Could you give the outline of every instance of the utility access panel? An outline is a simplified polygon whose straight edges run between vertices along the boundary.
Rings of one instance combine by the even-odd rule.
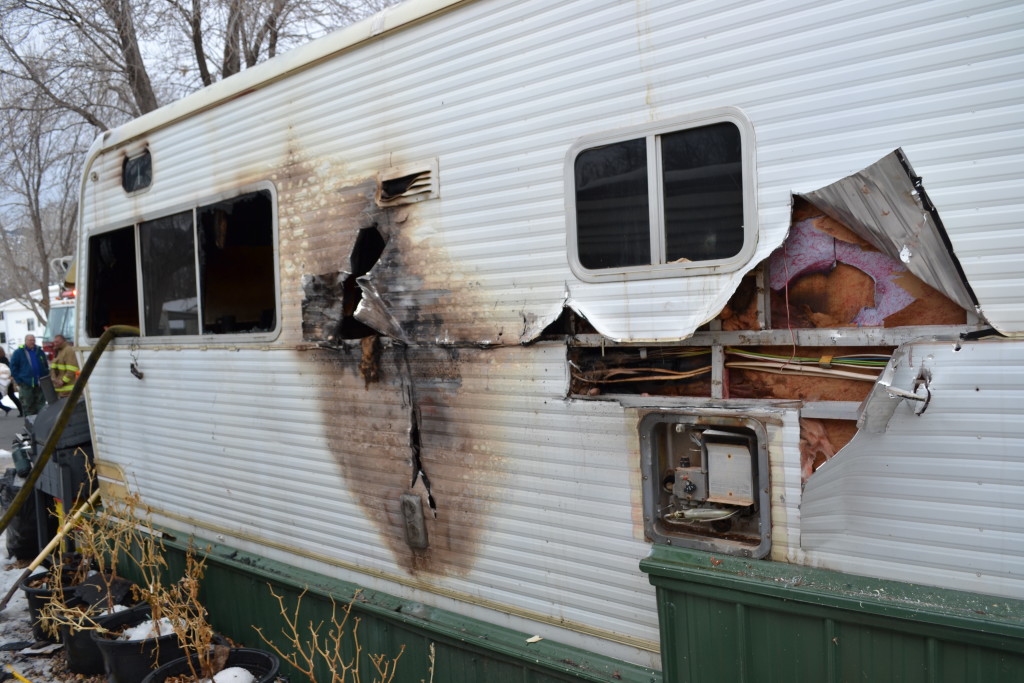
[[[646,415],[640,422],[640,432],[644,490],[645,531],[653,542],[754,558],[766,557],[770,548],[770,517],[768,463],[765,428],[759,421],[749,418],[659,412]]]

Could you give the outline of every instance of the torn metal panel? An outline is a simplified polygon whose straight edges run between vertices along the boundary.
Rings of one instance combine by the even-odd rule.
[[[888,421],[883,432],[859,431],[849,443],[809,478],[801,500],[803,561],[837,571],[1012,597],[1024,596],[1024,506],[1024,464],[1019,443],[1024,442],[1024,423],[1019,418],[1020,395],[1024,395],[1024,347],[1012,341],[911,343],[900,349],[887,374],[888,388],[926,399],[927,403],[900,395],[887,401]]]
[[[906,264],[909,270],[931,286],[941,291],[967,310],[976,310],[976,300],[965,278],[936,212],[924,192],[920,177],[915,176],[901,149],[897,150],[859,172],[818,190],[801,195],[839,222],[844,224],[892,258]]]
[[[930,401],[931,358],[917,357],[918,366],[916,370],[910,366],[914,361],[913,346],[907,345],[899,348],[893,353],[888,364],[862,404],[860,414],[857,420],[858,429],[862,429],[870,433],[884,433],[896,410],[901,404],[908,403],[916,414],[922,413]]]
[[[355,311],[355,318],[366,325],[385,335],[407,343],[410,339],[403,329],[401,323],[397,320],[389,306],[378,290],[376,284],[369,275],[358,278],[357,283],[362,291],[362,297]]]

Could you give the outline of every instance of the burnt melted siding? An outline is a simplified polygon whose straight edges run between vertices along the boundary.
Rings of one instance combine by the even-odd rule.
[[[463,469],[458,476],[452,476],[452,465],[438,454],[455,444],[473,443],[472,433],[463,433],[458,420],[444,422],[444,430],[437,425],[438,415],[449,409],[461,383],[458,350],[388,346],[378,358],[379,381],[367,385],[362,377],[360,351],[322,350],[308,352],[305,362],[318,366],[320,372],[337,379],[318,388],[316,400],[323,411],[328,449],[349,491],[398,565],[412,573],[465,573],[471,568],[464,562],[454,561],[456,556],[474,557],[481,527],[472,523],[474,516],[486,516],[489,505],[474,497],[473,491],[480,478],[489,478],[487,464],[461,460],[454,465]],[[423,496],[430,543],[426,549],[411,549],[406,542],[405,522],[401,508],[401,495],[412,491]],[[445,514],[435,516],[428,500],[442,499]]]

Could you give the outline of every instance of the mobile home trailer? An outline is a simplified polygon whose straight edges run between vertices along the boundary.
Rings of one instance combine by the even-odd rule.
[[[1024,676],[1024,341],[1024,211],[1024,8],[1018,2],[899,3],[423,0],[405,3],[106,133],[95,143],[82,176],[78,338],[85,348],[111,324],[136,324],[143,332],[108,349],[88,386],[88,406],[102,477],[134,486],[169,534],[210,544],[209,601],[215,624],[242,640],[277,610],[264,584],[323,603],[358,590],[364,640],[379,652],[406,648],[398,678],[424,681],[433,644],[436,680],[632,681],[1019,680]]]

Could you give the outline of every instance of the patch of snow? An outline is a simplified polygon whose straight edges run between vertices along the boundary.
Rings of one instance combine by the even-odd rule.
[[[255,678],[250,672],[243,668],[239,667],[229,667],[214,675],[213,679],[213,683],[254,683]]]
[[[135,626],[130,627],[124,630],[117,639],[119,640],[130,641],[141,640],[173,634],[174,631],[172,623],[169,619],[165,617],[156,622],[151,619],[145,621]]]

